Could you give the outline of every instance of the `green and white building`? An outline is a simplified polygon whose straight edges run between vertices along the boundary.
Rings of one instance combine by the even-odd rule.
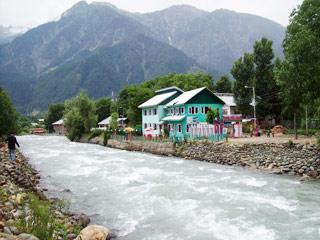
[[[224,102],[208,89],[204,87],[184,92],[182,90],[175,87],[158,90],[157,95],[139,106],[142,110],[143,135],[159,136],[162,133],[164,128],[168,128],[170,137],[178,140],[200,138],[211,138],[214,140],[218,140],[223,138],[223,123],[220,122],[216,124],[207,124],[206,119],[206,114],[209,108],[210,108],[219,113],[220,118],[222,118],[222,109]]]
[[[156,95],[150,99],[139,106],[142,110],[142,127],[144,136],[149,136],[153,137],[160,136],[163,132],[165,125],[162,120],[166,115],[165,107],[167,103],[174,99],[183,93],[183,90],[177,87],[171,87],[162,89],[155,91]]]

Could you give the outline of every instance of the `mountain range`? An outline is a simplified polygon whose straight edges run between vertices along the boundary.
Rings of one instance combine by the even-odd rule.
[[[75,95],[81,89],[85,89],[91,97],[97,98],[110,95],[112,91],[117,92],[125,85],[138,83],[162,75],[173,72],[180,73],[200,71],[206,71],[216,76],[222,73],[228,73],[234,61],[245,52],[252,51],[253,43],[262,37],[266,37],[273,40],[275,54],[280,57],[282,53],[281,43],[286,29],[281,25],[264,18],[248,14],[237,13],[229,10],[219,10],[208,12],[186,5],[174,6],[164,10],[145,14],[127,12],[107,3],[87,3],[83,1],[78,3],[64,13],[58,21],[46,23],[30,30],[6,44],[0,45],[0,85],[9,92],[18,111],[25,113],[37,109],[44,110],[50,103],[60,102]]]

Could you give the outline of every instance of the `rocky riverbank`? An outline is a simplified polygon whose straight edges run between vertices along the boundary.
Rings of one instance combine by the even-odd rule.
[[[245,167],[268,171],[275,174],[287,174],[302,177],[301,180],[312,179],[320,179],[320,150],[314,145],[307,145],[290,143],[282,144],[269,143],[255,144],[246,144],[214,143],[202,141],[200,142],[193,142],[184,144],[176,148],[176,156],[185,158],[186,159],[192,159],[226,165],[232,165]]]
[[[96,239],[103,240],[111,238],[111,232],[107,229],[103,227],[94,225],[88,226],[90,219],[86,215],[70,213],[66,207],[66,203],[57,199],[47,199],[44,193],[45,189],[43,189],[39,186],[40,174],[29,165],[27,159],[18,152],[16,162],[10,161],[8,158],[7,148],[1,155],[0,166],[0,240],[8,239],[15,240],[44,240],[53,239],[51,240],[65,239],[69,240],[74,239],[82,240],[89,239]]]
[[[155,154],[169,156],[173,155],[187,159],[191,159],[215,163],[225,165],[232,165],[262,170],[270,172],[274,174],[286,174],[301,177],[301,180],[316,179],[320,179],[320,149],[316,145],[308,143],[306,144],[289,142],[285,143],[227,143],[223,142],[193,141],[174,147],[174,143],[143,142],[145,141],[119,141],[111,139],[106,146],[123,150],[134,151],[138,151],[147,152]],[[98,137],[90,140],[82,139],[83,142],[103,145],[101,138]]]

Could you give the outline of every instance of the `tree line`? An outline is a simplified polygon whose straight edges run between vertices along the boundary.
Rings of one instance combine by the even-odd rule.
[[[285,38],[283,42],[284,57],[275,59],[272,49],[272,41],[264,38],[254,44],[253,49],[253,53],[246,53],[234,63],[231,72],[235,80],[234,89],[235,98],[238,106],[241,112],[247,114],[251,111],[252,94],[245,86],[255,87],[257,99],[257,113],[258,117],[265,117],[269,115],[280,118],[293,119],[296,136],[297,136],[297,118],[307,117],[312,118],[319,118],[320,114],[320,19],[319,15],[320,9],[320,1],[316,0],[304,0],[302,4],[292,11],[289,24],[287,28]]]
[[[220,90],[226,92],[231,92],[231,82],[227,76],[222,76],[221,81],[228,84],[219,84],[219,80],[215,86],[212,76],[208,74],[198,72],[200,73],[178,74],[174,73],[159,77],[149,81],[136,85],[124,87],[120,92],[116,100],[106,97],[95,100],[89,98],[87,94],[83,91],[73,98],[67,100],[63,103],[51,104],[45,117],[45,126],[49,133],[53,131],[52,123],[63,118],[65,126],[68,130],[67,136],[71,139],[80,138],[84,133],[89,133],[91,129],[97,126],[97,123],[110,116],[112,117],[111,122],[111,127],[115,129],[117,124],[116,120],[119,116],[128,118],[131,126],[138,128],[141,128],[141,122],[142,118],[141,109],[138,108],[139,105],[155,95],[155,91],[170,86],[176,86],[185,91],[204,86],[212,90]]]

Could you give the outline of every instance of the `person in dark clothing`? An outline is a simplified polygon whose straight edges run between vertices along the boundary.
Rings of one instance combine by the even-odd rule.
[[[19,143],[17,141],[16,137],[12,134],[10,134],[7,139],[6,141],[8,142],[9,155],[9,159],[13,161],[15,160],[15,146],[18,145],[16,146],[20,147]]]

